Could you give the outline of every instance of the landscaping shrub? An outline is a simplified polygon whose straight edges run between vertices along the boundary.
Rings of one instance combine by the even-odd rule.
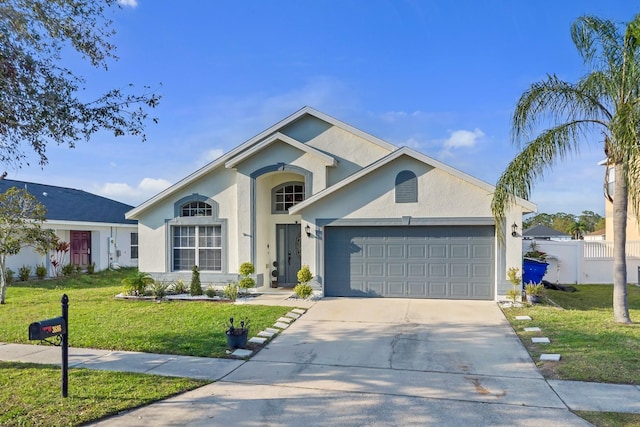
[[[37,266],[36,267],[36,277],[41,280],[45,278],[47,275],[47,269],[45,265],[41,264]]]
[[[223,293],[224,297],[230,300],[234,301],[237,299],[238,293],[238,288],[237,284],[233,283],[230,283],[224,288]]]
[[[157,299],[163,299],[167,294],[167,290],[169,286],[169,284],[165,282],[159,281],[154,281],[150,286],[152,295]]]
[[[307,283],[303,284],[299,284],[294,287],[294,293],[303,299],[306,299],[311,296],[313,292],[313,288]]]
[[[95,261],[87,266],[87,274],[94,274],[96,265],[95,266]]]
[[[189,293],[189,289],[186,284],[183,280],[179,278],[173,285],[173,291],[177,294],[185,294]]]
[[[305,299],[312,295],[313,291],[312,287],[308,283],[313,277],[309,269],[309,265],[303,265],[301,269],[297,273],[297,278],[299,283],[294,288],[294,292],[301,298]]]
[[[310,281],[311,281],[313,277],[309,269],[309,265],[303,265],[301,269],[297,272],[297,277],[299,284],[306,284]]]
[[[203,292],[200,279],[200,274],[197,266],[195,264],[192,269],[192,277],[190,287],[190,295],[195,296],[203,295]]]
[[[155,281],[150,275],[149,273],[142,272],[138,272],[135,276],[131,277],[124,278],[121,282],[124,288],[124,292],[126,295],[141,296],[145,294],[146,289],[148,285],[152,285]]]
[[[75,268],[74,264],[69,263],[69,264],[64,265],[61,270],[63,276],[70,276],[74,274],[75,272]]]
[[[205,294],[207,297],[212,298],[213,298],[219,295],[216,289],[212,287],[210,287],[206,289]]]
[[[26,265],[23,265],[23,266],[19,268],[19,279],[22,281],[28,281],[31,274],[31,267]]]
[[[245,294],[247,289],[255,287],[256,284],[254,279],[249,276],[254,273],[255,269],[253,264],[249,262],[243,262],[239,268],[239,272],[242,277],[241,278],[238,283],[239,288],[241,288]]]

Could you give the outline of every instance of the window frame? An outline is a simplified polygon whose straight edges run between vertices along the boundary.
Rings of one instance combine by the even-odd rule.
[[[191,271],[193,265],[187,267],[189,269],[176,269],[176,258],[175,250],[183,248],[194,250],[193,256],[194,262],[199,262],[200,256],[199,251],[201,247],[199,243],[200,227],[219,227],[220,233],[220,246],[205,247],[208,249],[220,250],[220,270],[203,269],[200,265],[196,264],[202,272],[215,273],[228,273],[227,261],[228,245],[228,231],[227,220],[218,217],[219,209],[218,203],[211,199],[195,193],[193,195],[182,198],[174,203],[174,211],[175,217],[166,221],[167,245],[167,251],[166,256],[168,269],[172,272],[180,272]],[[174,238],[176,227],[196,227],[194,247],[176,247]],[[204,211],[211,215],[201,215],[181,216],[184,207],[197,202],[200,207],[200,202],[206,203],[210,208],[206,207]]]
[[[416,174],[410,170],[402,170],[396,175],[394,188],[395,192],[395,203],[418,203],[418,183]]]
[[[288,182],[282,183],[272,188],[271,195],[271,208],[272,214],[288,214],[288,209],[293,206],[304,201],[307,197],[305,185],[305,181],[290,181]],[[279,201],[277,200],[279,191],[285,191],[286,188],[292,186],[293,190],[290,196],[294,199],[292,204],[284,209],[278,209],[278,204],[285,204],[286,206],[287,200]],[[300,186],[302,190],[298,191],[296,190],[295,186]],[[282,193],[283,197],[287,197],[287,193]],[[297,196],[301,196],[300,200],[295,200]]]
[[[131,232],[130,235],[130,257],[132,260],[137,259],[135,260],[139,259],[139,233],[137,232]],[[135,236],[135,243],[134,240],[134,234]]]

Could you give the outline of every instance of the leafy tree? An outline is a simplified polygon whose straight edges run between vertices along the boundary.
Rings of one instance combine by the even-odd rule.
[[[7,273],[6,262],[7,256],[18,254],[22,248],[31,246],[39,253],[44,255],[53,248],[57,239],[53,231],[42,227],[45,220],[46,208],[38,202],[36,198],[26,190],[13,187],[0,194],[0,304],[4,304],[7,284]]]
[[[578,152],[581,145],[590,143],[595,135],[603,135],[603,147],[609,166],[614,168],[615,177],[613,203],[614,219],[614,264],[613,309],[615,322],[631,323],[628,307],[627,292],[626,259],[625,255],[627,210],[630,205],[636,215],[640,213],[640,152],[638,148],[638,135],[640,130],[640,14],[622,28],[610,21],[591,16],[577,18],[571,28],[572,39],[587,68],[586,74],[576,83],[565,82],[554,75],[534,84],[520,97],[513,115],[512,140],[521,150],[511,162],[498,180],[492,203],[492,210],[500,229],[507,207],[513,203],[516,196],[528,199],[535,180],[542,177],[556,162]]]
[[[63,54],[67,56],[76,53],[93,66],[107,70],[107,59],[116,60],[115,46],[108,41],[114,33],[111,27],[112,23],[105,15],[106,11],[117,6],[117,0],[5,0],[0,3],[0,142],[0,162],[21,166],[26,156],[25,151],[33,150],[39,157],[39,164],[47,164],[46,147],[47,143],[66,144],[72,149],[79,140],[87,140],[98,131],[107,130],[116,136],[127,135],[139,136],[145,141],[144,126],[149,116],[145,109],[155,107],[160,99],[155,93],[132,94],[120,88],[113,89],[90,100],[84,91],[85,79],[64,66]]]

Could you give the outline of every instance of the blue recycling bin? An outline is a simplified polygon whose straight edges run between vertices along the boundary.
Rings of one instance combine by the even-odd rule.
[[[549,264],[547,262],[535,259],[525,258],[523,261],[523,272],[522,277],[524,285],[531,283],[537,284],[541,283],[546,271]]]

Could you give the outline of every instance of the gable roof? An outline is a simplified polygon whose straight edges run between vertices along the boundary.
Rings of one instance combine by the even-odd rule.
[[[311,155],[315,156],[327,166],[335,166],[337,162],[335,158],[320,151],[306,144],[300,142],[277,131],[276,133],[259,143],[230,159],[225,164],[226,168],[233,168],[246,159],[254,155],[268,146],[278,141],[285,143]]]
[[[110,223],[117,224],[136,224],[138,221],[125,219],[125,213],[133,207],[129,205],[110,199],[80,190],[43,184],[4,179],[0,183],[0,192],[4,192],[13,187],[25,189],[47,208],[46,219],[76,222]]]
[[[224,167],[227,162],[265,139],[290,124],[307,115],[317,118],[339,128],[363,138],[372,143],[391,151],[396,150],[396,146],[376,137],[351,126],[326,114],[306,106],[253,137],[191,174],[141,204],[125,214],[127,218],[134,218],[142,212],[148,209],[156,203],[187,186],[191,183],[219,167]]]
[[[541,224],[531,227],[523,232],[522,235],[525,237],[542,237],[540,238],[547,237],[549,238],[554,237],[571,237],[569,234],[559,231]]]
[[[436,168],[444,171],[460,179],[483,189],[490,193],[494,192],[495,188],[494,186],[445,164],[441,162],[405,146],[398,149],[347,177],[341,181],[319,192],[314,195],[290,208],[288,213],[293,214],[298,213],[305,208],[317,202],[327,196],[366,176],[385,165],[404,155],[408,156]],[[536,205],[524,199],[516,198],[517,204],[532,212],[536,210]]]

